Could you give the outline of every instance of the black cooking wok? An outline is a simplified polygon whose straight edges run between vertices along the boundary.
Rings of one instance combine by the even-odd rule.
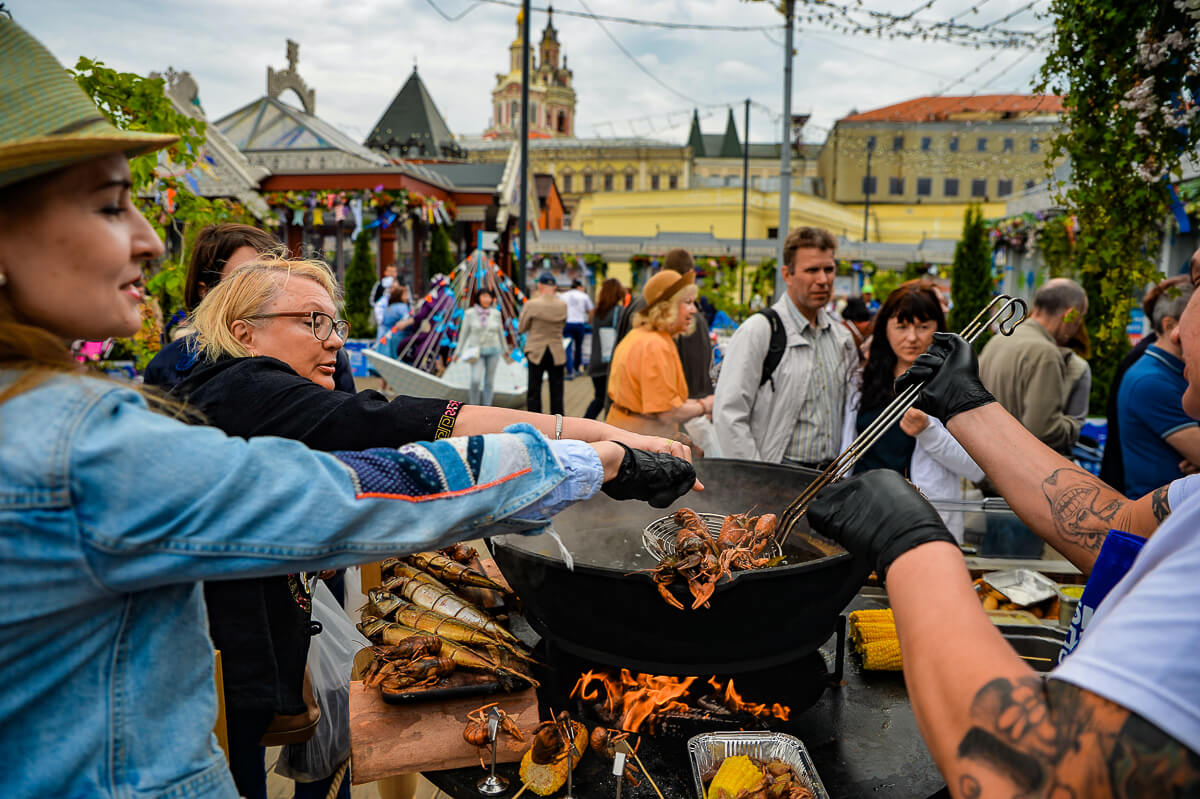
[[[646,570],[657,564],[642,546],[642,531],[649,522],[684,506],[703,512],[727,514],[750,510],[778,513],[819,474],[812,470],[731,459],[702,459],[696,466],[706,491],[690,493],[666,511],[635,502],[617,502],[601,494],[556,516],[553,525],[574,559],[574,571],[569,570],[551,536],[505,536],[492,539],[492,550],[499,567],[524,604],[526,617],[537,631],[571,653],[595,662],[661,674],[730,673],[767,668],[791,661],[816,649],[831,636],[838,615],[862,584],[871,569],[828,540],[810,533],[803,519],[784,547],[790,565],[737,573],[717,587],[708,609],[678,611],[663,601]],[[688,608],[692,598],[683,585],[671,586]]]

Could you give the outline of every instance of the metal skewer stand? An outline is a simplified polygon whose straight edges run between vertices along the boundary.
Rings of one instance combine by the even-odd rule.
[[[574,730],[570,721],[566,724],[567,730],[564,734],[563,725],[556,723],[557,727],[566,744],[566,761],[567,765],[566,782],[566,792],[562,799],[574,799],[572,792],[573,788],[573,757],[577,759],[581,756],[574,743]]]
[[[500,714],[494,706],[488,712],[488,731],[491,752],[490,771],[488,776],[479,780],[477,787],[480,794],[484,796],[497,796],[504,793],[508,790],[508,780],[496,774],[496,751],[499,728]]]
[[[632,754],[632,749],[626,740],[617,741],[612,773],[617,777],[616,784],[616,799],[621,799],[622,790],[627,762],[627,757]]]

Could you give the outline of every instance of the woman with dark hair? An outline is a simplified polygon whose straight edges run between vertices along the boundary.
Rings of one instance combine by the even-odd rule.
[[[199,232],[194,242],[184,285],[184,310],[189,314],[194,311],[206,294],[233,271],[263,253],[282,251],[282,244],[269,233],[249,225],[230,223],[207,226]],[[164,345],[146,367],[143,377],[145,383],[169,391],[189,376],[198,363],[198,351],[190,329],[184,327],[178,337]],[[339,353],[334,385],[338,390],[354,393],[356,389],[346,353]]]
[[[945,318],[937,295],[927,282],[919,280],[902,284],[889,295],[874,318],[874,331],[859,387],[848,395],[843,436],[843,449],[865,430],[896,397],[894,383],[932,343],[934,333],[946,331]],[[961,499],[961,478],[977,481],[983,478],[982,471],[938,420],[912,407],[890,430],[865,453],[856,466],[857,473],[882,468],[902,473],[930,499]],[[960,544],[963,536],[963,521],[959,513],[943,513],[943,519]]]
[[[470,365],[470,382],[468,392],[468,404],[491,406],[495,371],[500,357],[509,358],[505,346],[502,316],[495,306],[495,295],[489,288],[480,288],[476,293],[473,304],[464,313],[455,355]]]
[[[626,290],[617,278],[608,278],[602,284],[595,307],[592,313],[592,326],[591,353],[589,361],[588,372],[594,386],[594,396],[584,414],[585,418],[595,419],[604,406],[606,397],[609,368],[615,344],[619,319],[624,306]]]

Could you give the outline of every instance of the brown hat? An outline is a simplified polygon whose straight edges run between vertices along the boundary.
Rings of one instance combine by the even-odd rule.
[[[684,288],[694,284],[695,280],[694,272],[681,274],[667,269],[663,269],[648,280],[643,288],[643,294],[648,308],[658,303],[669,300]]]
[[[178,136],[137,131],[122,131],[113,126],[44,46],[14,22],[0,13],[0,187],[110,153],[122,153],[132,156],[150,152],[176,142]]]

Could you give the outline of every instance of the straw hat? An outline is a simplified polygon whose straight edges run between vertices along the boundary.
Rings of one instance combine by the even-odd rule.
[[[106,154],[119,152],[131,156],[152,152],[176,141],[175,135],[117,130],[101,113],[93,102],[42,44],[14,22],[0,13],[0,188]]]
[[[687,286],[693,285],[695,280],[694,272],[689,271],[685,274],[680,274],[668,269],[664,269],[647,280],[643,290],[643,294],[648,308],[660,302],[664,302],[670,299]]]

